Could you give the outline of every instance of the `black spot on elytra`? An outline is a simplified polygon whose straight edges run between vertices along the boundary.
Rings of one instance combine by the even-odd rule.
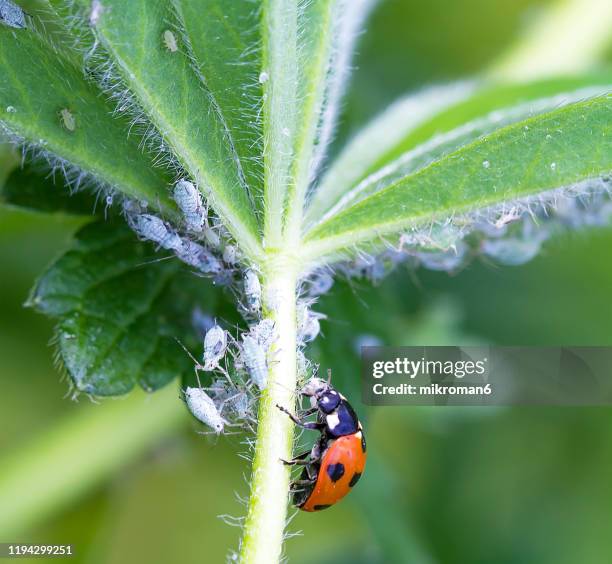
[[[321,505],[315,505],[313,509],[315,510],[313,511],[318,511],[326,509],[330,507],[332,505],[328,504],[325,504]]]
[[[365,437],[362,432],[361,444],[363,453],[366,453],[366,442]]]
[[[344,476],[345,470],[344,466],[341,462],[336,464],[331,464],[327,467],[326,471],[332,482],[336,482]]]
[[[357,472],[356,472],[351,479],[348,486],[352,488],[359,480],[361,476],[361,473]]]

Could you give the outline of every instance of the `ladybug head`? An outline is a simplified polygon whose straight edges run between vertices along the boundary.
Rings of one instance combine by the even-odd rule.
[[[339,394],[327,381],[314,377],[312,377],[301,390],[301,394],[311,398],[311,406],[316,406],[324,413],[331,413],[338,405],[341,399]]]

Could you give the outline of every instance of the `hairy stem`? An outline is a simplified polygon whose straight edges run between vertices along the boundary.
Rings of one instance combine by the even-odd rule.
[[[293,438],[293,425],[288,417],[277,408],[277,404],[291,409],[294,404],[297,379],[296,360],[296,280],[292,269],[282,264],[264,271],[264,315],[274,320],[279,337],[272,351],[267,389],[262,393],[259,406],[257,439],[252,471],[251,494],[241,549],[241,563],[246,564],[272,564],[280,561],[287,510],[287,499],[290,475],[289,468],[284,466],[280,459],[287,459],[291,457]]]
[[[294,0],[264,0],[263,5],[263,72],[266,78],[259,79],[263,82],[264,92],[264,163],[265,175],[264,208],[266,210],[264,224],[264,241],[269,248],[280,248],[282,244],[282,226],[289,171],[291,165],[296,124],[298,70],[297,37],[298,2]]]

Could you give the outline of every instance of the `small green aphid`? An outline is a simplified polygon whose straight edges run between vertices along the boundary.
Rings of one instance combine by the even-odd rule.
[[[176,37],[172,31],[166,30],[163,34],[163,40],[164,44],[168,51],[174,53],[178,51],[178,45]]]
[[[61,122],[64,128],[70,132],[74,132],[76,129],[76,120],[74,115],[69,109],[63,108],[65,109],[60,110],[59,114],[60,116]]]

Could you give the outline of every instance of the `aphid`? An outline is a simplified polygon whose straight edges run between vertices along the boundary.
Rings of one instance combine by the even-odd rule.
[[[91,9],[89,18],[89,22],[91,26],[96,26],[104,10],[102,3],[98,0],[93,0],[91,5]]]
[[[9,27],[19,29],[23,29],[27,27],[25,13],[23,9],[10,0],[0,0],[0,21]]]
[[[521,215],[520,210],[516,208],[512,208],[509,212],[506,212],[500,215],[498,219],[494,223],[495,228],[500,229],[511,223],[520,219]]]
[[[181,247],[175,251],[177,256],[184,262],[206,274],[217,274],[222,270],[222,266],[219,260],[209,251],[200,245],[187,239],[183,238]]]
[[[267,385],[268,368],[266,351],[252,336],[246,335],[242,338],[242,359],[247,369],[252,380],[260,390],[264,390]]]
[[[298,303],[297,314],[297,318],[298,334],[300,339],[304,344],[312,341],[317,337],[320,332],[320,320],[327,317],[323,314],[312,311],[305,302]]]
[[[187,406],[193,415],[200,421],[214,430],[217,435],[223,432],[224,428],[228,423],[222,416],[214,402],[206,392],[200,388],[191,387],[187,387],[184,393]]]
[[[266,352],[267,352],[270,347],[276,338],[275,325],[274,321],[270,319],[263,319],[251,328],[249,333]]]
[[[207,213],[202,201],[202,196],[198,189],[190,182],[186,180],[180,180],[175,184],[173,195],[176,202],[183,215],[187,229],[194,232],[201,232],[206,219]]]
[[[219,362],[225,354],[227,347],[227,333],[220,326],[215,324],[212,328],[207,331],[204,340],[204,365],[203,369],[206,371],[210,371],[219,367]]]
[[[302,350],[298,349],[296,352],[296,356],[297,372],[300,379],[304,378],[309,372],[311,364],[309,360],[306,357]]]
[[[345,275],[349,277],[363,277],[366,270],[370,264],[370,261],[362,257],[358,257],[357,259],[342,264],[340,268]]]
[[[334,282],[333,278],[329,273],[325,272],[319,272],[311,279],[310,286],[308,290],[308,295],[314,297],[326,294],[332,287]]]
[[[150,214],[139,214],[135,215],[127,215],[128,222],[131,227],[137,234],[142,239],[154,242],[163,248],[176,251],[182,249],[182,242],[180,237],[174,232],[169,227],[162,219]]]
[[[299,427],[319,431],[320,437],[311,450],[298,455],[289,461],[283,461],[288,465],[300,465],[304,467],[299,479],[292,482],[293,503],[302,510],[311,512],[325,509],[341,500],[356,484],[364,471],[367,457],[366,450],[366,443],[361,423],[348,401],[326,381],[313,376],[300,391],[301,396],[310,398],[311,408],[304,411],[297,417],[281,406],[276,406],[288,415]],[[316,413],[317,417],[315,422],[306,422],[305,418]]]
[[[387,261],[394,267],[395,267],[403,263],[407,262],[411,259],[410,255],[402,251],[398,251],[398,250],[394,248],[390,248],[385,251],[384,256]]]
[[[226,406],[237,418],[242,420],[250,418],[251,414],[251,404],[248,393],[244,390],[240,390],[234,385],[230,385],[226,380],[216,380],[211,385],[210,390],[213,400],[220,410]]]
[[[540,251],[543,242],[548,238],[549,234],[546,229],[542,228],[538,229],[530,228],[528,223],[523,226],[523,232],[514,237],[510,237],[499,239],[486,240],[482,242],[481,250],[485,254],[501,264],[505,264],[511,266],[516,266],[527,263],[536,256]]]
[[[128,222],[131,226],[131,218],[137,214],[144,212],[146,208],[146,204],[144,207],[141,202],[134,200],[125,199],[122,206],[123,210]]]
[[[248,312],[255,313],[259,311],[261,307],[261,285],[257,275],[253,270],[249,269],[245,272],[244,281],[244,289]]]
[[[423,252],[417,253],[416,255],[424,267],[431,270],[440,271],[454,271],[463,265],[466,260],[469,248],[464,242],[459,242],[454,249],[450,249],[445,251]]]
[[[246,419],[250,416],[251,408],[251,404],[249,396],[245,391],[241,391],[228,398],[228,406],[236,415],[240,419]]]
[[[204,239],[209,246],[214,249],[219,249],[221,246],[221,239],[218,233],[214,229],[206,227],[208,228],[204,228],[203,233]]]
[[[178,46],[177,42],[176,37],[173,32],[169,30],[165,30],[163,34],[163,42],[167,50],[173,53],[178,52]]]
[[[234,278],[232,270],[228,269],[223,269],[213,277],[213,283],[218,286],[230,286],[234,282]]]
[[[74,132],[76,129],[76,120],[74,115],[69,109],[63,108],[65,109],[60,110],[60,116],[63,127],[70,132]]]
[[[302,341],[306,343],[310,342],[316,339],[320,332],[320,325],[319,318],[315,316],[309,315],[307,319],[307,322],[302,329],[301,336]]]
[[[365,271],[366,276],[372,283],[377,284],[381,282],[388,272],[387,265],[383,257],[377,257],[367,268]]]
[[[230,266],[234,266],[237,262],[237,250],[235,246],[231,245],[227,245],[223,251],[223,260],[226,264]]]

